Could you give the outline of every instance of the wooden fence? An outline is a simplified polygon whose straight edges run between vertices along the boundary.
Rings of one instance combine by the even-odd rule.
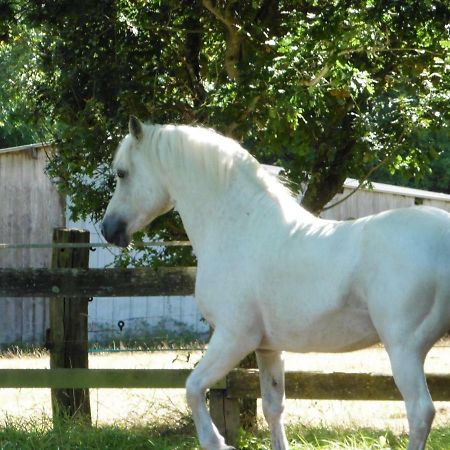
[[[54,408],[54,418],[68,413],[90,418],[88,388],[183,388],[190,371],[185,369],[87,369],[87,333],[86,320],[87,302],[90,297],[185,295],[193,295],[196,272],[195,268],[88,269],[84,267],[71,267],[71,265],[86,266],[86,259],[73,253],[86,250],[86,244],[79,250],[73,245],[60,242],[80,241],[79,235],[68,230],[54,233],[58,243],[54,250],[53,267],[49,269],[0,269],[0,297],[16,297],[37,296],[50,297],[53,304],[49,335],[50,341],[51,369],[0,369],[0,388],[51,388]],[[377,374],[347,373],[286,372],[286,398],[302,399],[353,400],[401,400],[400,396],[391,376]],[[234,443],[240,424],[240,400],[260,398],[258,371],[254,369],[238,369],[231,372],[210,390],[210,408],[213,420],[229,442]],[[431,374],[427,378],[433,400],[450,401],[450,375]],[[70,341],[81,341],[81,347],[72,347]],[[81,241],[87,242],[85,235]]]

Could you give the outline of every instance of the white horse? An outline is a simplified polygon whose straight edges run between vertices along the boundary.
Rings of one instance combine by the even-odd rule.
[[[208,450],[230,450],[212,422],[205,403],[205,390],[222,378],[253,350],[257,353],[264,413],[270,427],[273,450],[289,449],[282,420],[284,400],[284,371],[282,351],[301,352],[340,352],[356,350],[381,341],[388,352],[395,381],[405,401],[410,430],[409,450],[424,450],[435,412],[426,383],[423,366],[426,354],[438,338],[450,329],[450,214],[438,209],[422,207],[395,210],[356,220],[343,222],[322,220],[304,210],[286,188],[237,143],[210,130],[199,127],[147,125],[132,117],[129,124],[129,133],[119,146],[113,165],[117,178],[117,185],[103,220],[102,231],[107,241],[127,247],[133,233],[147,225],[158,216],[174,208],[179,212],[198,259],[198,266],[195,297],[200,311],[214,329],[206,354],[187,380],[187,399],[193,415],[201,447]]]

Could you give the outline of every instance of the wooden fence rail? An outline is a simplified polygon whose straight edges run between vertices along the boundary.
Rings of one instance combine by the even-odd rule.
[[[31,369],[0,369],[0,388],[52,388],[56,389],[77,388],[127,388],[182,389],[191,370],[189,369]],[[392,401],[401,400],[400,394],[394,383],[392,376],[383,374],[336,372],[286,372],[285,378],[286,388],[286,399],[340,400],[363,400]],[[234,369],[222,380],[211,387],[216,390],[226,390],[226,398],[233,399],[249,398],[256,399],[261,397],[260,391],[258,369]],[[450,374],[428,374],[427,381],[434,401],[450,401]]]
[[[196,267],[175,268],[167,267],[155,268],[147,268],[125,269],[120,268],[102,269],[64,269],[60,268],[52,269],[22,269],[0,268],[0,297],[25,297],[29,296],[40,297],[97,297],[134,296],[174,296],[193,295],[196,272]]]

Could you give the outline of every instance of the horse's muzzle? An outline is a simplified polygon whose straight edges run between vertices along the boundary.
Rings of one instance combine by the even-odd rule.
[[[127,247],[130,242],[130,238],[127,232],[127,223],[121,219],[114,216],[106,216],[103,220],[101,226],[101,232],[107,242],[111,243],[120,247]]]

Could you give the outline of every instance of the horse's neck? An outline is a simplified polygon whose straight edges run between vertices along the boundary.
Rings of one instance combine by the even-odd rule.
[[[217,241],[218,236],[224,237],[228,233],[233,233],[233,229],[242,225],[239,219],[239,209],[245,201],[244,197],[236,198],[237,194],[234,189],[220,190],[211,188],[201,174],[199,173],[195,184],[183,185],[181,178],[172,185],[172,190],[171,194],[175,204],[175,208],[179,213],[181,217],[188,236],[192,243],[195,252],[198,258],[204,249],[209,247],[211,242]]]
[[[198,258],[205,251],[209,252],[211,247],[216,245],[218,240],[229,239],[234,239],[239,235],[246,232],[246,227],[260,227],[268,224],[271,220],[283,222],[298,220],[298,208],[295,208],[295,202],[292,198],[281,199],[275,194],[266,189],[264,185],[243,170],[235,169],[230,175],[229,182],[220,187],[211,185],[211,180],[208,175],[199,171],[194,166],[186,173],[173,174],[170,185],[172,198],[175,203],[175,209],[179,212],[186,230]]]

